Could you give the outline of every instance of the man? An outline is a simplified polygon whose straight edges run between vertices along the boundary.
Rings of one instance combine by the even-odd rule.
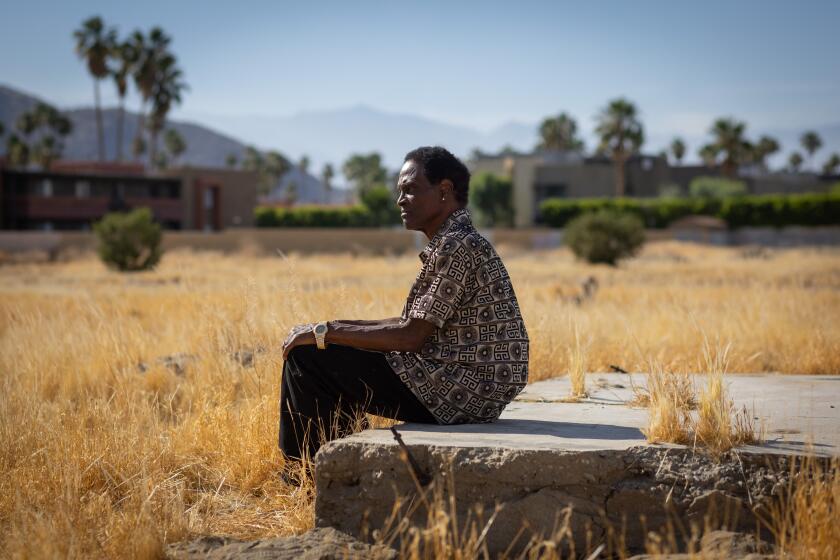
[[[467,207],[470,174],[465,165],[443,147],[422,147],[408,153],[398,177],[398,204],[406,229],[422,231],[430,241],[420,254],[422,265],[400,317],[372,321],[336,320],[293,328],[283,345],[284,366],[280,403],[280,448],[288,459],[312,458],[320,445],[319,435],[340,436],[349,431],[357,411],[413,422],[452,424],[493,421],[528,382],[528,337],[508,274],[492,246],[473,227]]]

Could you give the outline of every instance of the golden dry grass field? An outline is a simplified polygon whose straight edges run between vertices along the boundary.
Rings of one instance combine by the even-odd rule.
[[[120,274],[108,270],[91,255],[60,263],[5,265],[0,272],[0,557],[160,557],[164,544],[198,534],[225,534],[243,538],[301,532],[312,525],[312,493],[290,488],[277,478],[283,463],[276,448],[277,398],[282,361],[279,347],[292,324],[335,318],[371,318],[397,316],[420,263],[414,255],[398,257],[224,255],[181,251],[168,253],[153,273]],[[636,372],[654,360],[668,370],[703,371],[703,338],[730,345],[729,371],[840,374],[840,252],[837,248],[755,251],[663,242],[648,245],[639,257],[616,268],[578,264],[567,251],[521,253],[500,249],[513,280],[531,339],[531,380],[566,374],[570,367],[603,372],[611,363]],[[584,278],[595,276],[599,287],[590,299],[576,303]],[[181,368],[163,358],[177,356]],[[254,351],[252,364],[242,355]]]

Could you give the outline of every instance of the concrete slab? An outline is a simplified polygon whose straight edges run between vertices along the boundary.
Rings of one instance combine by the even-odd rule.
[[[640,429],[647,424],[647,410],[626,406],[633,397],[633,385],[645,387],[645,374],[630,374],[589,374],[587,380],[590,397],[577,403],[561,402],[569,396],[570,384],[567,377],[532,383],[504,411],[498,422],[480,425],[438,426],[405,424],[399,428],[407,444],[449,447],[498,447],[515,450],[593,451],[602,450],[621,450],[646,443]],[[840,455],[840,376],[798,376],[766,374],[726,375],[728,393],[738,408],[745,406],[753,413],[757,426],[763,426],[766,442],[759,446],[744,446],[744,452],[762,452],[801,453],[810,449],[819,456]],[[388,430],[369,430],[344,439],[378,445],[397,445]],[[694,382],[698,390],[705,384],[705,376],[697,375]]]
[[[701,523],[709,511],[725,512],[727,528],[754,531],[757,512],[766,507],[784,490],[797,457],[810,452],[825,457],[840,456],[840,376],[728,375],[725,381],[736,406],[746,405],[764,427],[767,439],[764,444],[739,448],[737,457],[714,458],[684,446],[647,444],[641,431],[647,421],[647,410],[626,406],[633,397],[633,385],[646,386],[644,374],[589,374],[590,397],[578,403],[563,402],[569,393],[569,379],[560,378],[529,385],[494,424],[447,426],[403,424],[398,429],[418,468],[435,481],[432,485],[454,495],[459,522],[475,515],[476,507],[487,513],[499,508],[486,542],[492,555],[506,550],[524,525],[534,534],[549,534],[558,515],[572,507],[571,528],[580,551],[587,533],[598,542],[616,528],[624,527],[627,547],[640,548],[647,530],[662,528],[676,515],[684,523]],[[316,456],[316,526],[336,528],[364,540],[371,538],[370,530],[387,525],[392,516],[409,519],[410,525],[424,526],[426,517],[416,504],[425,502],[402,452],[389,430],[370,430],[326,444]],[[704,375],[696,376],[696,387],[705,385]]]

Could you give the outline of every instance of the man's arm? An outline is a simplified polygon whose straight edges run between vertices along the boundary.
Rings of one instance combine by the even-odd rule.
[[[404,320],[400,317],[395,317],[391,318],[370,320],[351,320],[339,319],[330,321],[330,326],[340,324],[358,326],[382,326],[401,323]]]
[[[387,352],[392,351],[419,352],[424,342],[434,331],[436,326],[422,319],[411,318],[406,320],[400,319],[394,322],[376,321],[367,325],[336,321],[328,321],[328,331],[325,338],[326,343],[343,345],[368,350]],[[315,345],[315,335],[309,327],[298,329],[293,329],[283,344],[283,358],[286,359],[289,353],[294,347],[302,345]]]
[[[344,321],[329,321],[327,334],[325,339],[327,343],[336,344],[369,350],[382,351],[392,351],[419,352],[424,342],[435,331],[436,326],[424,320],[395,318],[394,320],[371,321],[375,324],[354,324]]]

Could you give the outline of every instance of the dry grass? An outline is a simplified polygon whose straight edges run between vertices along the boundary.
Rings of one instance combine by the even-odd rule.
[[[786,558],[805,558],[817,560],[833,560],[840,557],[840,524],[837,519],[840,508],[840,460],[835,458],[829,462],[810,457],[801,464],[793,464],[789,483],[779,504],[770,513],[768,524],[773,533],[780,556]]]
[[[570,399],[577,400],[588,397],[588,393],[586,389],[586,376],[587,356],[588,350],[591,345],[591,339],[582,342],[582,337],[578,326],[575,324],[571,327],[574,335],[574,344],[568,348],[569,360],[569,367],[568,376],[570,380]]]
[[[279,346],[292,324],[332,318],[372,318],[398,315],[418,265],[417,256],[356,258],[352,256],[267,258],[173,251],[155,272],[122,275],[105,270],[91,255],[59,264],[24,264],[0,267],[0,534],[0,557],[157,557],[164,543],[204,533],[250,538],[303,532],[312,525],[312,488],[291,489],[278,478],[284,464],[276,448],[279,378],[282,365]],[[531,254],[505,253],[531,339],[531,380],[537,380],[574,370],[575,326],[593,342],[586,350],[586,368],[603,372],[611,362],[638,372],[653,358],[667,370],[704,371],[705,365],[690,318],[702,329],[734,343],[728,362],[731,371],[779,371],[791,373],[840,373],[840,252],[833,250],[774,251],[767,260],[743,259],[738,251],[663,242],[648,247],[640,257],[617,269],[577,264],[566,251]],[[598,278],[598,295],[580,305],[556,296],[558,287],[575,286],[588,275]],[[183,353],[180,369],[158,359]],[[243,359],[243,351],[253,352],[253,362]]]

